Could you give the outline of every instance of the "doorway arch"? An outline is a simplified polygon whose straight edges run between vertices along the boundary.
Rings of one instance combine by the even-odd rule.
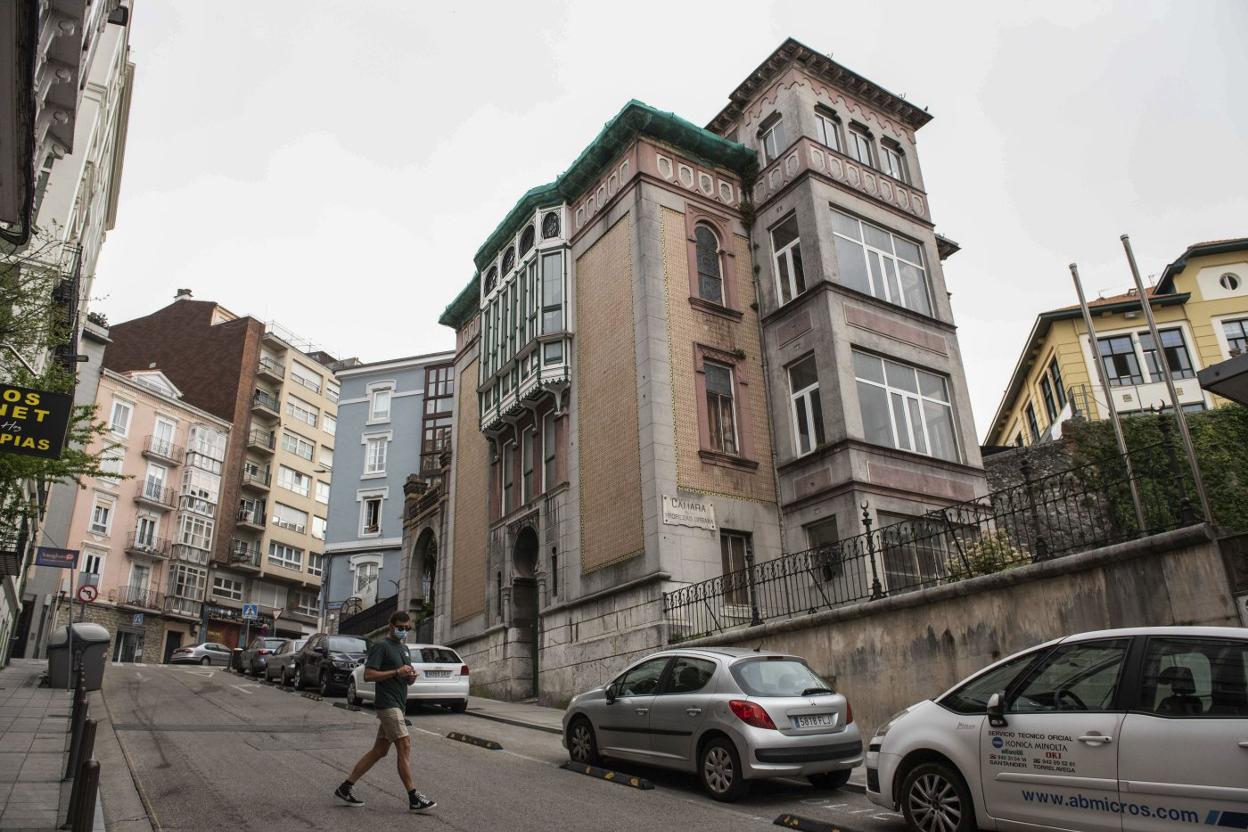
[[[513,617],[512,626],[520,631],[522,643],[527,646],[531,686],[530,696],[538,696],[539,643],[538,634],[539,625],[537,584],[536,575],[540,545],[536,531],[530,526],[525,526],[516,537],[512,555],[513,578],[512,583]]]
[[[409,605],[416,614],[416,635],[419,640],[427,642],[433,640],[432,626],[436,609],[438,551],[436,534],[427,527],[419,536],[413,548],[409,562],[408,581]]]

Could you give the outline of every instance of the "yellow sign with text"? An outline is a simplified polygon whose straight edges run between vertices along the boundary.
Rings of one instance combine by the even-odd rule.
[[[46,458],[59,458],[64,446],[73,404],[71,395],[0,384],[0,453],[13,453]]]

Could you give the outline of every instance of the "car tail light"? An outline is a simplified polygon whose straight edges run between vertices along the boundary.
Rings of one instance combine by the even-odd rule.
[[[846,715],[845,724],[848,725],[852,723],[854,718],[853,713],[852,706],[848,699],[846,702]]]
[[[469,668],[465,665],[461,665],[460,676],[465,676],[469,675]]]
[[[757,704],[746,700],[731,700],[728,704],[734,715],[747,724],[755,727],[776,730],[776,726],[764,708]]]
[[[271,654],[273,650],[265,649],[258,649],[257,653],[262,656]]]

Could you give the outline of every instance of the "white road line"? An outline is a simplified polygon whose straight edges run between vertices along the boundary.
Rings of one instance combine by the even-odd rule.
[[[244,685],[231,685],[231,687],[245,694],[252,695],[253,691],[247,689],[248,686]]]
[[[148,666],[144,663],[134,663],[133,666],[139,668],[145,668]]]
[[[146,677],[140,672],[136,671],[135,675],[138,680],[142,681],[146,680]]]
[[[502,749],[502,753],[543,765],[550,765],[549,761],[539,759],[504,749]]]

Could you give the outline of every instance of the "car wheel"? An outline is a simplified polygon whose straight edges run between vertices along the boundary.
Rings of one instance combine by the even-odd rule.
[[[201,660],[200,665],[207,666],[211,664],[211,659],[206,656]]]
[[[362,701],[358,695],[354,677],[349,684],[347,691],[346,698],[348,704],[359,707],[362,703]]]
[[[585,765],[597,765],[601,760],[596,743],[596,737],[591,724],[586,717],[576,717],[568,728],[567,743],[570,759],[575,763]]]
[[[810,775],[808,779],[815,788],[832,790],[842,788],[847,785],[850,779],[851,770],[847,769]]]
[[[330,673],[326,670],[322,670],[320,675],[318,689],[319,692],[322,697],[327,697],[331,695],[330,680]]]
[[[949,764],[942,762],[928,762],[915,767],[906,776],[903,782],[900,801],[905,818],[912,829],[922,832],[973,832],[977,827],[971,795],[960,774]]]
[[[450,707],[451,712],[456,713],[462,713],[466,712],[468,705],[468,701],[466,700],[460,700],[451,704]]]
[[[744,796],[748,790],[748,785],[744,777],[738,753],[731,741],[722,737],[715,737],[705,744],[699,756],[699,773],[704,788],[713,799],[725,802],[733,802]]]

